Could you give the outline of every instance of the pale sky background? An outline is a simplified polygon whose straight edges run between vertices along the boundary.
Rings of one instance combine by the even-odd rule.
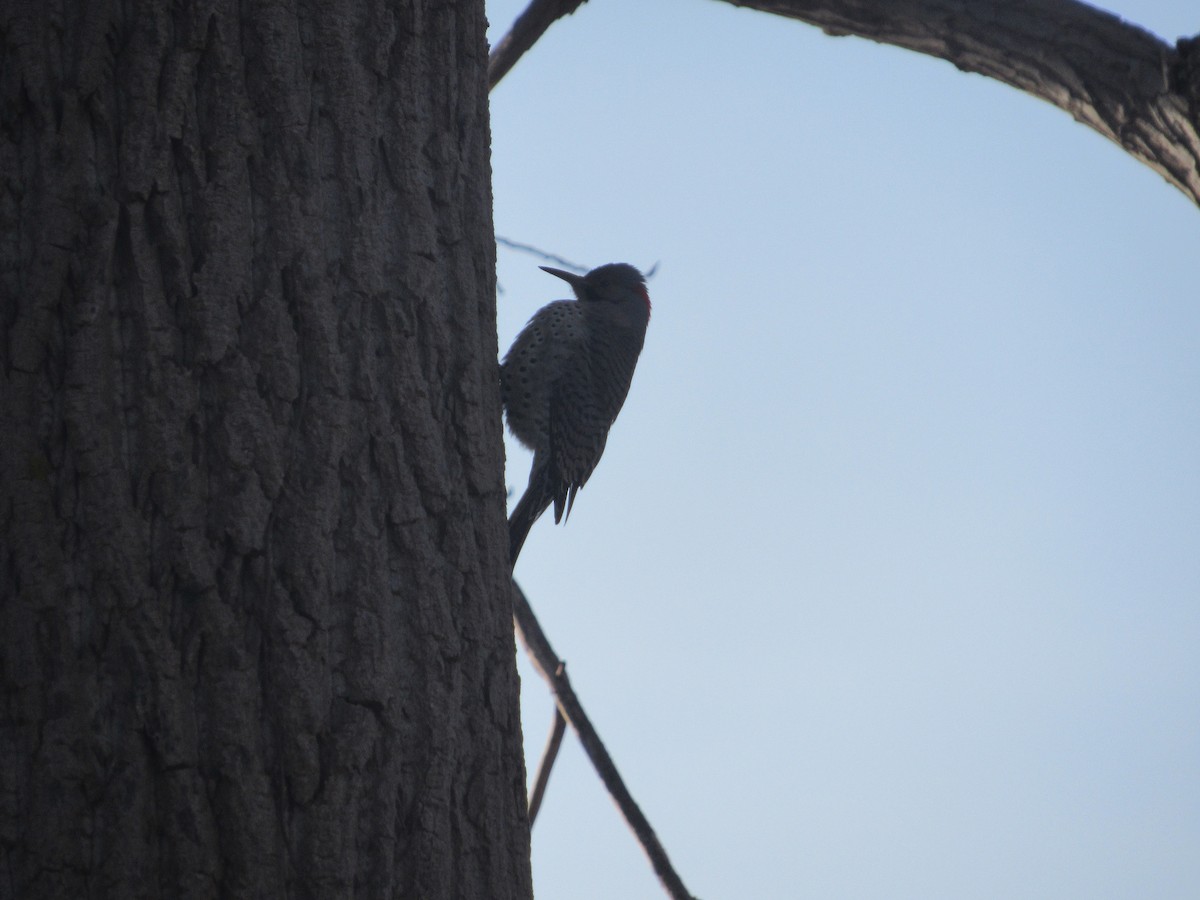
[[[649,285],[654,313],[631,394],[568,525],[535,524],[516,572],[608,748],[692,893],[703,899],[1200,898],[1200,211],[1162,178],[1056,108],[947,63],[713,1],[594,0],[551,29],[491,95],[496,232],[591,266],[617,260],[660,269]],[[572,734],[568,735],[532,838],[535,890],[541,900],[636,900],[666,896]],[[530,256],[500,248],[499,338],[502,352],[536,309],[566,293]],[[1114,11],[1169,40],[1200,31],[1196,0],[1130,1]],[[531,770],[545,742],[553,701],[522,655],[524,725]],[[524,490],[531,456],[509,439],[509,485]],[[496,41],[525,4],[492,0],[488,9]]]

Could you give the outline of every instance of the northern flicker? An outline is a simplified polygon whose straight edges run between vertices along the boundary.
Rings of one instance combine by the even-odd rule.
[[[501,392],[510,430],[534,455],[528,486],[509,519],[510,559],[514,564],[532,524],[553,501],[556,523],[570,513],[577,490],[585,484],[603,454],[609,430],[624,403],[645,337],[651,307],[643,275],[630,264],[614,263],[595,268],[583,276],[548,267],[542,269],[570,283],[577,299],[554,301],[537,312],[516,339],[501,364]]]

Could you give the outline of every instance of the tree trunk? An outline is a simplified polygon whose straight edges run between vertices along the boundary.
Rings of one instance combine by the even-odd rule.
[[[0,727],[0,897],[530,897],[529,844],[507,563],[498,385],[483,2],[140,2],[12,2],[0,11],[0,234],[3,533],[0,638],[4,706]]]

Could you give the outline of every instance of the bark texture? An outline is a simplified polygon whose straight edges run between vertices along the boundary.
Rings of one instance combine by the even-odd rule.
[[[528,832],[507,561],[496,343],[483,2],[408,1],[6,2],[0,10],[0,311],[1,546],[0,897],[319,897],[522,898],[530,896]]]
[[[855,35],[945,59],[964,71],[987,75],[1053,104],[1116,143],[1200,204],[1200,43],[1184,38],[1172,47],[1137,26],[1075,0],[835,0],[727,0],[734,4],[793,18],[818,26],[833,35]]]

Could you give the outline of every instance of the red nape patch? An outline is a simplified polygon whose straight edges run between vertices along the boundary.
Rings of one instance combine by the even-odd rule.
[[[648,314],[652,309],[652,305],[649,297],[647,288],[643,285],[641,288],[641,292],[647,306]]]

